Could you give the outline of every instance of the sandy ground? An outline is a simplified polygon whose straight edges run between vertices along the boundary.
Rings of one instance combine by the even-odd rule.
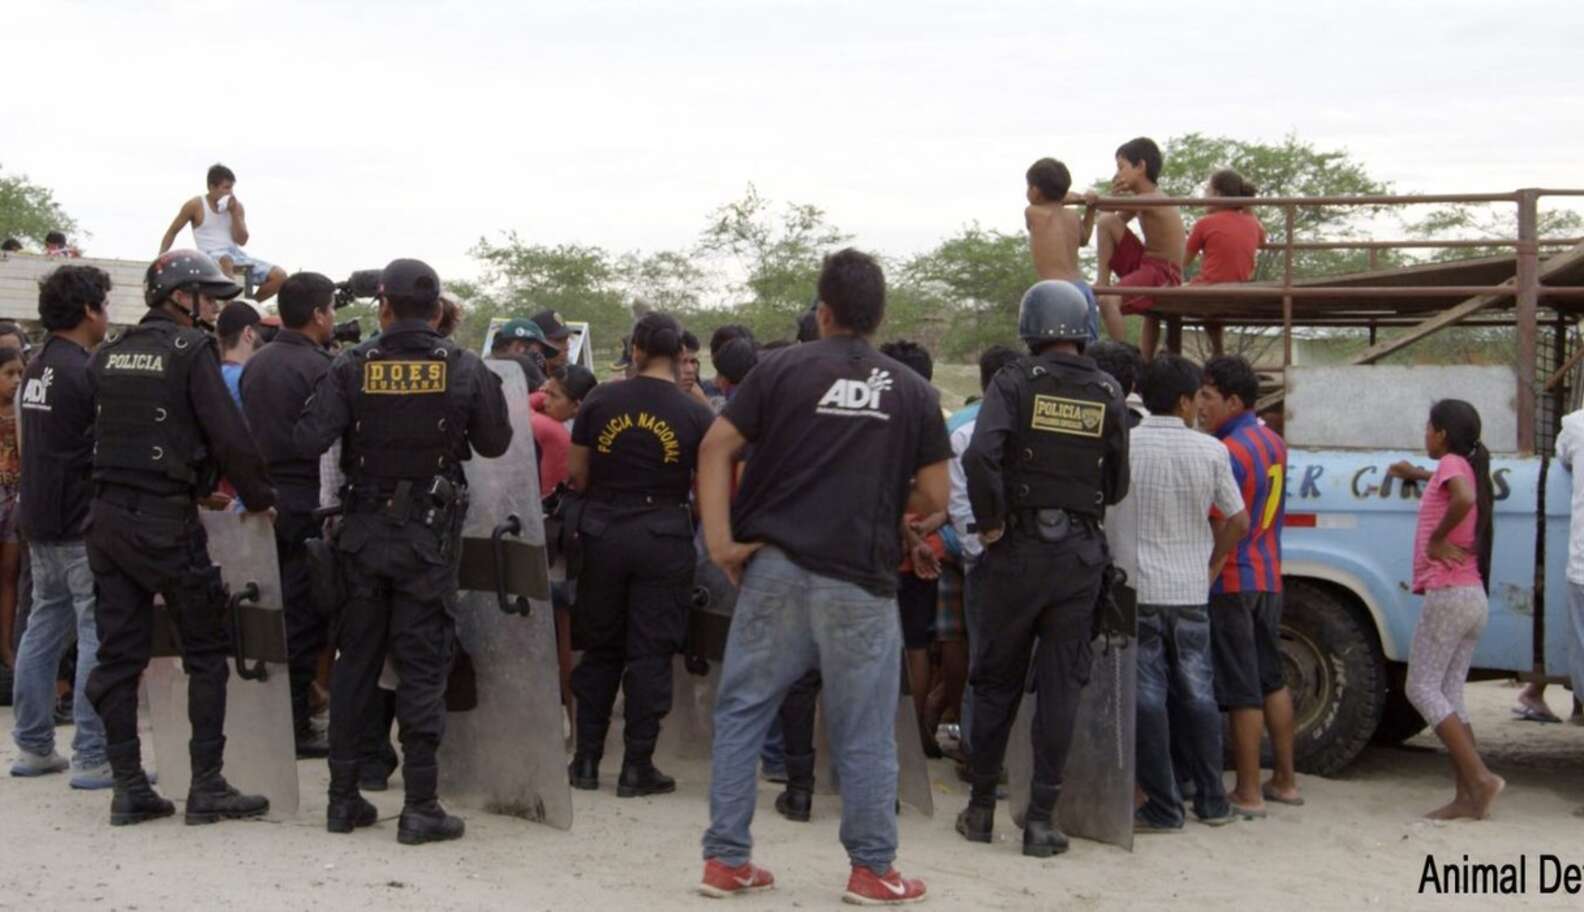
[[[1432,737],[1421,736],[1402,749],[1373,749],[1341,779],[1303,778],[1307,807],[1273,809],[1271,819],[1214,830],[1193,824],[1182,835],[1141,837],[1135,853],[1078,840],[1068,855],[1048,861],[1025,859],[1003,807],[994,846],[969,846],[952,831],[952,819],[966,797],[948,762],[934,763],[938,810],[934,819],[903,813],[899,868],[928,882],[934,907],[981,909],[1284,909],[1584,907],[1584,896],[1539,896],[1535,868],[1541,852],[1584,866],[1584,822],[1570,813],[1584,803],[1584,727],[1514,722],[1507,713],[1517,691],[1502,683],[1471,686],[1469,703],[1491,766],[1510,783],[1492,821],[1430,824],[1417,817],[1449,796],[1445,758]],[[394,842],[400,792],[371,796],[383,811],[380,825],[347,838],[323,832],[325,764],[300,763],[305,805],[298,819],[187,828],[177,818],[113,831],[107,824],[108,793],[72,793],[63,777],[0,780],[0,908],[161,910],[231,908],[275,909],[712,910],[719,906],[690,892],[700,873],[698,842],[707,817],[704,764],[673,766],[680,793],[653,799],[618,800],[611,789],[575,794],[576,824],[571,832],[467,811],[468,837],[456,843],[408,849]],[[835,908],[848,871],[837,837],[839,809],[835,797],[817,797],[814,822],[793,825],[773,813],[774,785],[760,788],[756,859],[775,872],[780,886],[772,893],[731,901],[740,909]],[[1494,898],[1419,896],[1416,892],[1427,852],[1452,862],[1467,853],[1478,861],[1507,862],[1530,856],[1529,896]],[[1565,715],[1567,691],[1551,688],[1551,705]],[[3,760],[8,764],[15,750],[6,738]]]

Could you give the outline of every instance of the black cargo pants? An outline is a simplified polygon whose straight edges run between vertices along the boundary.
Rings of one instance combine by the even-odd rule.
[[[219,570],[209,559],[206,533],[190,500],[157,497],[122,489],[108,489],[95,496],[86,547],[97,590],[95,616],[100,642],[97,664],[89,678],[87,695],[105,725],[107,747],[137,744],[138,682],[151,657],[155,635],[154,594],[160,593],[173,619],[189,681],[189,711],[193,750],[219,743],[224,731],[230,638],[226,615],[226,593]]]
[[[985,551],[976,579],[985,582],[973,633],[970,681],[973,689],[971,764],[975,777],[998,777],[1011,731],[1026,685],[1032,653],[1038,705],[1032,731],[1035,786],[1059,786],[1071,743],[1080,691],[1088,681],[1093,660],[1091,642],[1093,609],[1109,554],[1101,531],[1086,524],[1074,525],[1064,540],[1053,544],[1039,539],[1025,526],[1009,529],[1005,537]]]
[[[292,714],[295,729],[301,731],[308,725],[311,689],[318,670],[318,662],[328,642],[328,618],[312,596],[309,566],[305,542],[322,535],[322,522],[309,511],[286,508],[284,502],[274,525],[286,628]],[[291,497],[283,490],[282,501],[301,499]],[[312,496],[317,500],[318,493],[315,488]]]
[[[625,742],[629,757],[648,760],[658,738],[661,720],[671,711],[673,692],[673,656],[681,650],[686,636],[696,559],[688,510],[676,505],[643,509],[614,509],[590,503],[580,525],[584,556],[573,614],[573,647],[584,651],[570,678],[577,703],[577,755],[601,757],[618,689],[624,694]]]
[[[396,694],[396,711],[403,751],[404,777],[408,803],[433,799],[437,774],[436,756],[445,728],[444,692],[451,661],[454,623],[448,607],[456,591],[459,540],[446,545],[441,532],[415,521],[393,522],[379,512],[354,512],[345,517],[335,545],[348,596],[331,633],[338,652],[331,687],[330,761],[332,766],[357,766],[369,718],[381,714],[378,681],[388,654],[400,679]]]

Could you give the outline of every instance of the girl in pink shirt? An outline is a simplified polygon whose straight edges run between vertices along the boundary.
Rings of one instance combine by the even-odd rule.
[[[1457,792],[1452,802],[1426,815],[1432,819],[1485,818],[1506,782],[1487,769],[1477,749],[1462,695],[1476,645],[1487,622],[1493,500],[1488,451],[1480,441],[1481,421],[1476,408],[1462,400],[1442,400],[1433,405],[1425,431],[1426,451],[1438,464],[1433,474],[1406,461],[1391,466],[1388,475],[1426,484],[1420,507],[1414,548],[1413,591],[1425,596],[1410,652],[1406,690],[1408,698],[1448,748],[1454,771]]]

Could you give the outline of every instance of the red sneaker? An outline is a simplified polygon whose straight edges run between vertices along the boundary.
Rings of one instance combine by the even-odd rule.
[[[918,902],[924,899],[927,889],[921,879],[904,879],[894,867],[883,876],[877,875],[866,866],[854,866],[843,898],[846,903],[861,905],[898,905]]]
[[[702,894],[714,898],[725,898],[730,896],[760,892],[774,888],[774,878],[772,873],[749,862],[734,868],[728,866],[716,859],[706,860],[703,878],[697,890]]]

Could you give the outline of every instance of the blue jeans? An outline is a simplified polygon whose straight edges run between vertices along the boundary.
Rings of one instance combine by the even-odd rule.
[[[84,542],[50,543],[30,542],[29,553],[34,587],[28,625],[18,648],[15,679],[15,742],[20,748],[34,754],[48,756],[55,750],[53,710],[56,704],[56,674],[71,631],[75,626],[78,648],[73,713],[76,728],[73,744],[73,763],[81,770],[106,763],[104,727],[88,698],[88,676],[95,666],[99,646],[94,613],[94,582]]]
[[[710,796],[711,824],[703,839],[703,855],[735,867],[750,860],[752,844],[750,828],[757,801],[757,765],[762,745],[789,688],[804,673],[817,667],[822,672],[824,720],[842,799],[841,839],[852,861],[883,875],[895,858],[898,836],[896,814],[898,767],[894,730],[900,697],[901,632],[896,598],[874,595],[853,584],[805,571],[777,549],[768,546],[755,554],[744,575],[726,648],[716,706]]]
[[[1188,768],[1178,771],[1195,784],[1194,810],[1201,819],[1223,817],[1230,811],[1222,778],[1223,755],[1221,714],[1215,697],[1208,606],[1138,606],[1136,776],[1148,800],[1139,813],[1142,818],[1157,826],[1179,826],[1183,823],[1182,800],[1173,766],[1173,745]]]

